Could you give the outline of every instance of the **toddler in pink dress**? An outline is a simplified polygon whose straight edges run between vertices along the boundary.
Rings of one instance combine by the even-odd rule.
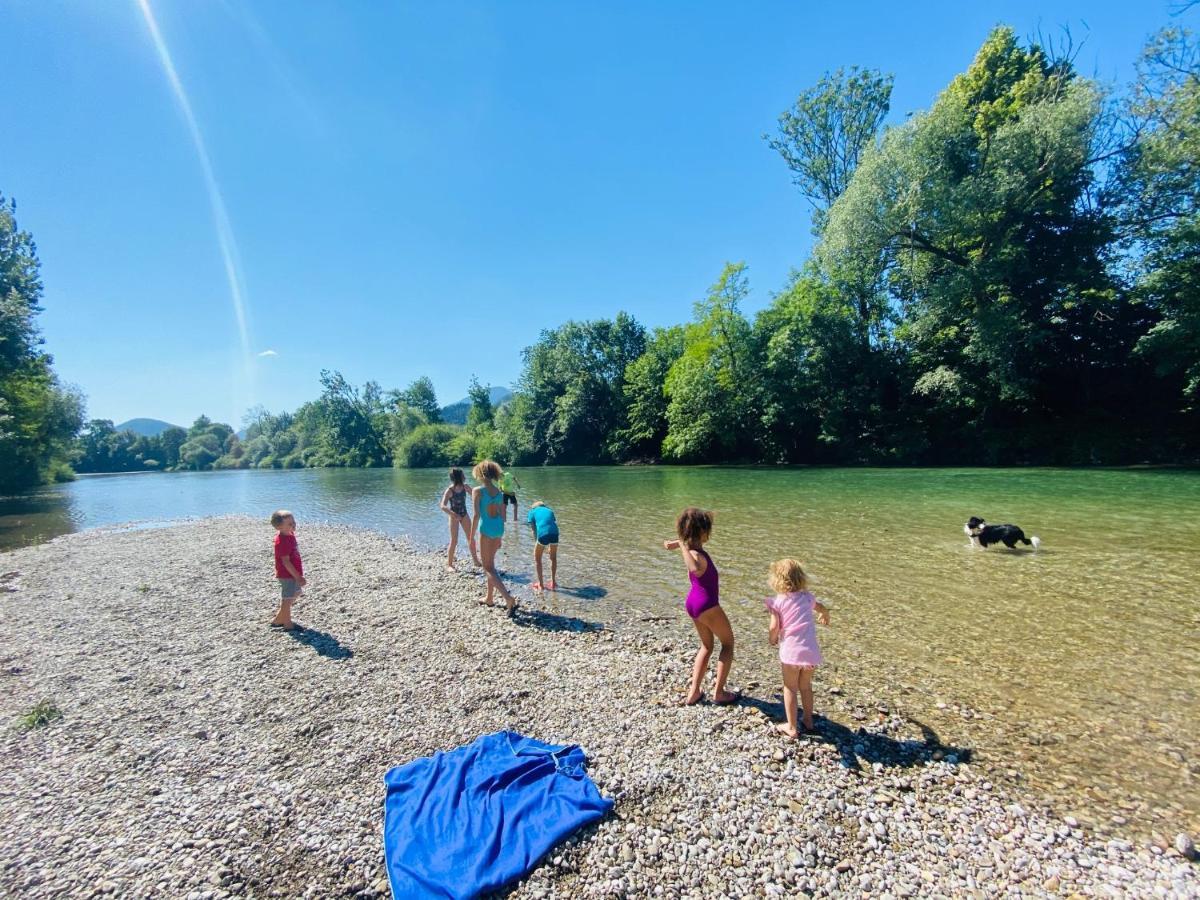
[[[787,721],[776,726],[781,733],[791,738],[797,737],[797,693],[803,709],[803,728],[806,733],[814,731],[812,682],[814,669],[823,662],[817,639],[816,622],[829,625],[828,609],[807,590],[807,578],[800,563],[792,559],[782,559],[771,565],[769,580],[770,586],[778,593],[764,602],[771,615],[769,637],[771,644],[778,644],[782,671],[784,702]]]

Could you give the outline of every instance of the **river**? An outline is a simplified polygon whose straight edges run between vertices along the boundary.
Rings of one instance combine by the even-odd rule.
[[[740,659],[734,681],[755,679],[769,692],[777,679],[765,641],[764,576],[769,561],[788,554],[802,559],[835,618],[821,636],[829,666],[817,679],[859,689],[936,727],[943,740],[965,742],[991,767],[1012,772],[1077,817],[1108,831],[1200,830],[1197,687],[1200,682],[1200,472],[1162,470],[954,469],[785,469],[702,467],[571,468],[519,469],[522,505],[541,497],[555,508],[562,532],[560,581],[572,597],[588,602],[591,616],[622,627],[638,627],[649,616],[681,617],[686,580],[677,556],[660,549],[680,508],[691,503],[716,510],[716,528],[709,548],[722,574],[722,599],[739,634]],[[436,506],[445,478],[440,470],[298,470],[96,476],[0,502],[0,549],[43,540],[68,532],[135,521],[150,526],[200,516],[242,512],[264,520],[264,550],[272,532],[265,519],[276,506],[292,508],[301,522],[320,520],[364,526],[407,537],[419,546],[444,546],[446,523]],[[970,515],[1017,524],[1043,540],[1041,552],[975,551],[961,530]],[[507,538],[501,566],[527,582],[531,539],[523,527]]]

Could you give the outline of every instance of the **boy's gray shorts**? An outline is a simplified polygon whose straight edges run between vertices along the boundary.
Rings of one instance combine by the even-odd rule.
[[[283,599],[293,599],[299,595],[301,589],[295,579],[278,579],[281,589],[281,595]]]

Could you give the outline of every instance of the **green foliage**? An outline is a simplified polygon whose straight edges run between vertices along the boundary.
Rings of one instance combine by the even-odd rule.
[[[614,320],[570,321],[555,329],[543,331],[537,343],[525,351],[525,368],[517,390],[526,400],[514,411],[522,417],[521,433],[536,458],[552,463],[577,464],[610,462],[615,456],[614,438],[625,423],[625,372],[645,349],[645,329],[630,316],[620,312]]]
[[[426,376],[421,376],[412,382],[399,396],[400,402],[416,411],[426,423],[435,424],[441,422],[441,413],[432,381]]]
[[[42,482],[67,479],[73,440],[83,424],[84,400],[77,390],[61,386],[52,369],[52,358],[40,349],[42,341],[34,319],[41,310],[40,265],[32,237],[16,225],[16,204],[0,195],[0,492],[18,490]]]
[[[395,464],[403,467],[416,468],[440,467],[452,464],[448,448],[456,436],[458,430],[454,426],[439,424],[426,424],[417,427],[403,439],[397,448],[395,456]]]
[[[739,308],[750,291],[744,263],[727,263],[718,281],[711,286],[705,298],[694,305],[694,322],[685,329],[683,354],[669,369],[666,380],[668,433],[662,445],[663,456],[680,462],[714,459],[737,460],[754,458],[755,431],[752,423],[759,404],[752,354],[751,327]]]
[[[476,427],[493,424],[494,412],[491,401],[489,389],[481,384],[476,377],[472,376],[468,390],[470,405],[466,423],[468,427]]]
[[[625,426],[618,430],[614,444],[614,455],[620,459],[649,459],[658,457],[668,433],[666,379],[672,367],[683,354],[685,346],[685,326],[656,329],[641,355],[627,365],[623,390],[626,411]]]
[[[63,714],[53,701],[44,699],[35,704],[18,718],[16,722],[16,728],[21,731],[28,731],[45,727],[54,722],[63,718]]]
[[[1141,137],[1126,156],[1120,173],[1125,204],[1122,218],[1129,240],[1145,250],[1134,293],[1158,320],[1137,340],[1137,355],[1152,362],[1159,375],[1177,382],[1186,411],[1200,415],[1200,45],[1195,34],[1181,28],[1167,28],[1154,37],[1143,54],[1129,110],[1141,128]]]
[[[793,106],[779,116],[777,137],[764,136],[771,147],[779,153],[793,173],[794,183],[814,206],[813,219],[815,229],[819,231],[831,206],[846,189],[864,151],[872,145],[889,110],[893,78],[875,71],[853,67],[826,74],[816,85],[802,92]]]

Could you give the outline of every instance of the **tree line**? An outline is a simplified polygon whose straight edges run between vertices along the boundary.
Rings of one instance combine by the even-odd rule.
[[[291,413],[250,412],[242,439],[230,427],[206,420],[151,440],[115,434],[110,423],[90,423],[73,448],[66,445],[79,416],[79,398],[55,383],[46,356],[22,377],[41,385],[48,453],[28,464],[39,471],[73,458],[81,469],[446,465],[493,457],[510,464],[602,464],[634,461],[895,464],[1119,464],[1146,461],[1195,462],[1200,431],[1200,44],[1185,28],[1168,27],[1149,40],[1129,88],[1114,92],[1077,72],[1069,40],[1020,42],[1011,29],[998,27],[929,108],[888,127],[892,78],[866,69],[837,70],[803,92],[767,138],[812,206],[814,251],[756,316],[746,314],[749,272],[743,263],[728,263],[685,323],[649,330],[627,314],[546,329],[525,352],[512,399],[493,409],[487,389],[474,382],[466,425],[443,423],[431,382],[423,377],[401,391],[349,383],[337,372],[322,372],[322,396]]]

